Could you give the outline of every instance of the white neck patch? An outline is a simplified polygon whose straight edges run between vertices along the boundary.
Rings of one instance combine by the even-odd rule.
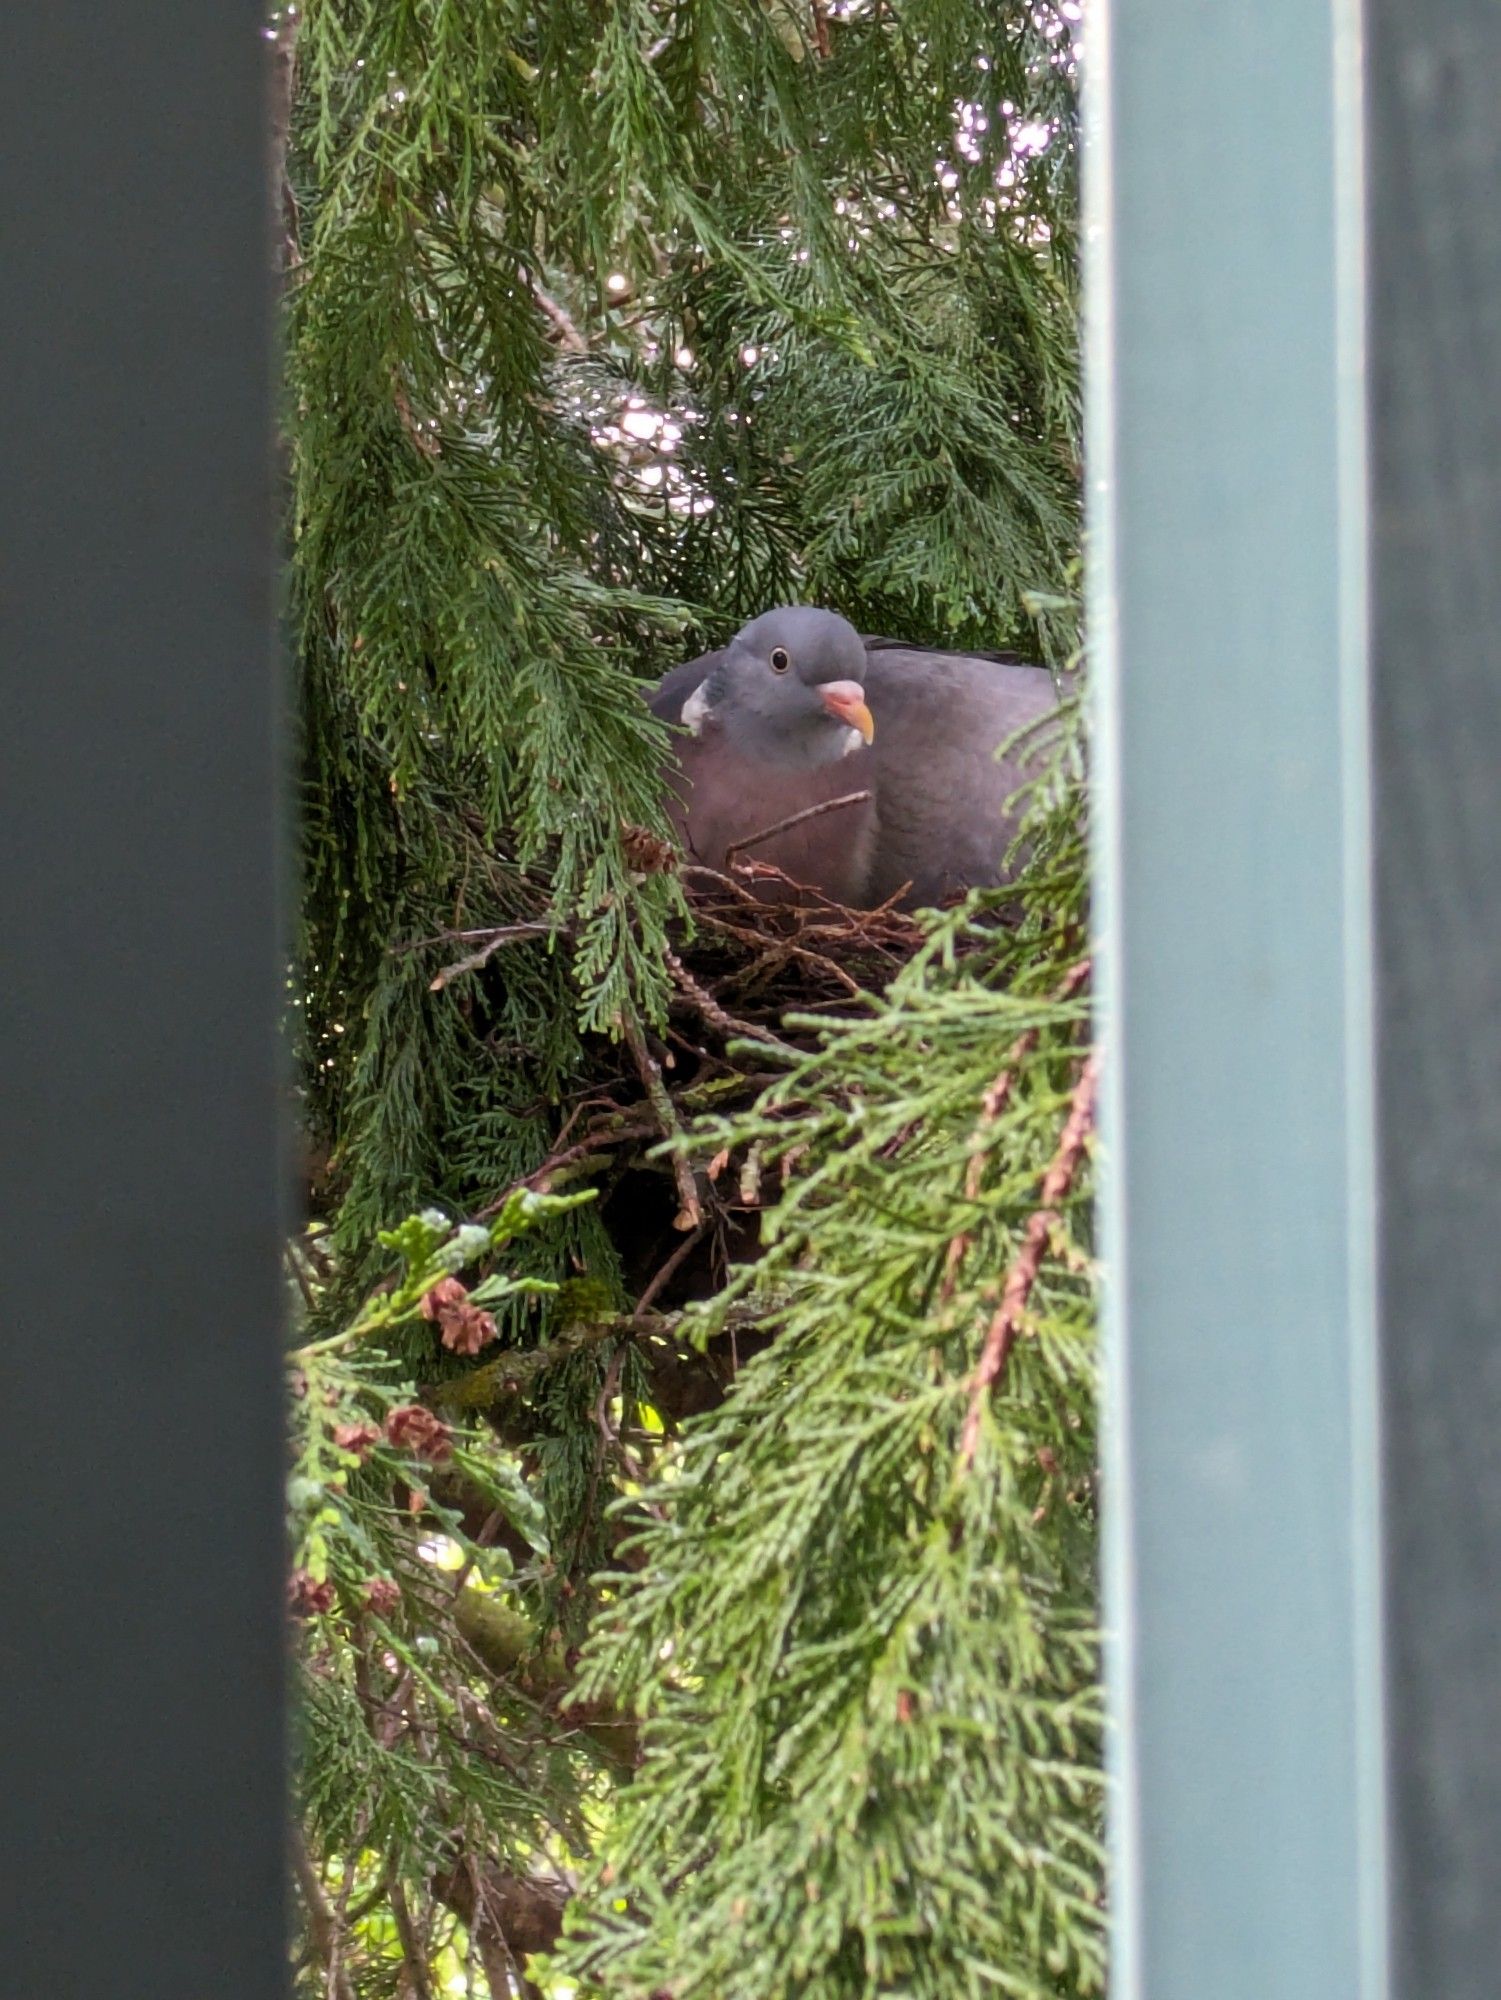
[[[681,722],[695,738],[700,734],[704,723],[712,712],[707,694],[707,679],[695,688],[684,704],[680,718]],[[859,732],[851,732],[858,737]]]

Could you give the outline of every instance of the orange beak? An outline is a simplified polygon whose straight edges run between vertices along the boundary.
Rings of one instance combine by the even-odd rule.
[[[853,681],[834,681],[822,685],[818,691],[823,704],[832,715],[857,730],[867,745],[871,743],[874,733],[874,720],[865,702],[863,686]]]

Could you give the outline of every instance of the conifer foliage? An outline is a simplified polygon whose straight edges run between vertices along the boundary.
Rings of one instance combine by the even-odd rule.
[[[845,1995],[1093,1994],[1102,1977],[1087,1150],[1092,1099],[1076,732],[1037,799],[1025,891],[918,925],[825,912],[769,937],[740,881],[703,887],[664,861],[659,731],[639,684],[775,601],[830,603],[871,632],[1069,660],[1077,518],[1073,6],[1001,0],[311,0],[273,15],[285,301],[291,613],[300,671],[302,930],[294,983],[315,1214],[296,1245],[292,1610],[299,1635],[299,1968],[307,1994],[533,1993],[746,2000]]]

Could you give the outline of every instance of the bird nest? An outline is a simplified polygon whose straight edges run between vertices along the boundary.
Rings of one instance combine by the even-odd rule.
[[[694,1123],[707,1113],[721,1119],[749,1109],[761,1092],[818,1042],[820,1023],[862,1014],[923,945],[927,930],[894,899],[874,909],[852,909],[747,855],[717,871],[674,856],[690,913],[665,954],[671,989],[667,1020],[655,1031],[625,1025],[620,1042],[601,1052],[601,1069],[572,1103],[550,1152],[526,1184],[553,1189],[585,1175],[597,1181],[608,1227],[620,1250],[634,1316],[655,1316],[718,1289],[730,1265],[755,1256],[761,1214],[779,1190],[779,1170],[764,1163],[758,1146],[694,1145]],[[795,1122],[799,1106],[792,1095],[781,1114]]]
[[[624,843],[633,873],[677,875],[685,906],[664,952],[669,1004],[654,1025],[623,1018],[614,1037],[595,1036],[544,1157],[523,1177],[498,1190],[477,1216],[488,1219],[520,1186],[550,1192],[591,1184],[598,1192],[597,1213],[617,1250],[620,1290],[580,1269],[558,1297],[543,1340],[523,1372],[512,1355],[441,1391],[445,1400],[484,1403],[503,1389],[507,1398],[527,1395],[534,1376],[588,1348],[635,1352],[646,1369],[653,1405],[668,1423],[714,1405],[745,1360],[773,1337],[776,1304],[749,1293],[722,1307],[706,1346],[701,1321],[690,1339],[682,1309],[722,1292],[730,1272],[758,1258],[763,1217],[805,1154],[797,1130],[811,1109],[823,1113],[836,1082],[826,1064],[811,1068],[805,1086],[795,1072],[818,1049],[824,1027],[870,1016],[888,985],[933,943],[931,919],[920,921],[894,897],[876,908],[852,908],[757,857],[755,852],[785,821],[732,849],[722,868],[707,867],[645,829],[626,828]],[[543,913],[524,920],[424,941],[466,945],[468,954],[440,970],[431,985],[487,969],[509,944],[527,946],[557,935]],[[943,960],[994,953],[997,929],[1022,917],[1024,899],[986,908],[943,932]]]
[[[885,986],[923,942],[923,930],[895,897],[875,909],[853,910],[816,891],[794,883],[775,866],[753,860],[733,863],[729,874],[689,863],[682,873],[694,924],[692,943],[668,953],[668,969],[675,988],[674,1015],[695,1017],[710,1034],[789,1046],[788,1015],[845,1014]]]

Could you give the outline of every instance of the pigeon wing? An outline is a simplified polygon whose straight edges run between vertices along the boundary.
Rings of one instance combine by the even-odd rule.
[[[908,904],[926,906],[969,887],[996,883],[1026,803],[1021,794],[1034,771],[1044,730],[997,759],[995,751],[1023,728],[1039,722],[1058,706],[1054,684],[1048,670],[1004,657],[949,653],[868,640],[867,700],[876,721],[873,749],[878,831],[868,888],[872,902],[881,902],[909,883]]]

